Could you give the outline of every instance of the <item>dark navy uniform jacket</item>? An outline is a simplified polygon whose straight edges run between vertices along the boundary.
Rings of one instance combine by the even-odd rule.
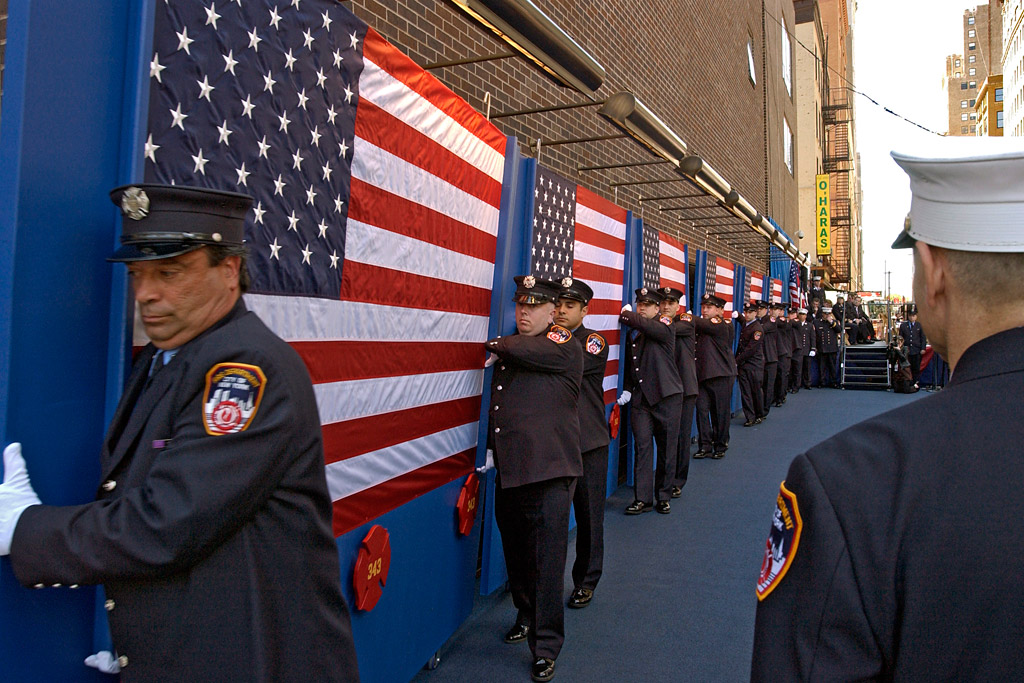
[[[697,333],[696,344],[696,359],[698,380],[702,381],[719,377],[737,376],[736,363],[732,348],[734,333],[734,327],[731,320],[717,315],[709,319],[695,316],[694,321]]]
[[[795,326],[800,342],[801,355],[807,356],[811,350],[816,350],[816,331],[812,319],[807,319],[803,322],[799,323]]]
[[[771,363],[778,362],[777,338],[778,336],[778,320],[767,315],[758,319],[762,326],[764,334],[764,349],[765,363]]]
[[[792,356],[794,339],[792,323],[787,318],[781,317],[776,320],[776,328],[778,331],[776,338],[777,356]]]
[[[120,676],[122,681],[349,681],[358,679],[349,615],[341,594],[339,560],[332,530],[332,505],[327,489],[318,410],[308,372],[296,352],[267,328],[240,300],[226,317],[185,345],[145,386],[155,349],[151,344],[141,351],[104,442],[101,460],[102,482],[95,503],[65,507],[35,506],[27,509],[17,525],[10,559],[21,584],[105,584],[109,623],[117,654],[128,658]],[[219,435],[203,408],[209,373],[218,366],[254,390],[260,381],[263,389],[243,430]]]
[[[839,323],[835,321],[828,322],[823,319],[816,321],[815,325],[817,334],[817,348],[820,353],[837,353],[839,349],[838,333],[839,327]]]
[[[696,396],[698,392],[698,384],[696,371],[695,350],[695,326],[693,321],[694,315],[687,313],[681,313],[673,319],[673,328],[676,334],[675,349],[674,351],[677,369],[682,380],[684,388],[683,393],[684,397]]]
[[[748,324],[741,318],[743,324],[735,356],[737,368],[743,368],[747,367],[761,371],[764,369],[764,335],[761,323],[757,318]]]
[[[899,334],[904,337],[905,343],[905,349],[908,355],[912,355],[921,354],[924,350],[927,343],[926,338],[919,322],[904,321],[900,326],[899,330]]]
[[[635,311],[622,311],[619,321],[639,332],[635,336],[632,330],[626,332],[626,361],[624,389],[639,397],[638,391],[652,407],[664,398],[683,393],[684,387],[677,368],[674,354],[676,334],[669,319],[663,315],[648,320]]]
[[[578,413],[581,442],[581,451],[585,452],[606,446],[611,441],[606,420],[603,383],[609,350],[608,345],[603,336],[582,326],[571,332],[583,349],[583,372],[578,404]]]
[[[550,325],[546,332],[536,336],[515,334],[490,340],[484,346],[501,358],[494,366],[491,388],[488,442],[492,447],[501,487],[509,488],[561,477],[577,477],[582,475],[578,406],[584,364],[582,348],[569,331],[559,325]]]
[[[1024,328],[1015,328],[977,342],[964,353],[944,391],[855,425],[795,458],[783,483],[796,501],[780,519],[773,537],[785,540],[799,526],[799,540],[766,554],[762,575],[783,573],[757,607],[752,681],[1009,681],[1024,681],[1024,456],[1024,420],[1020,420],[1020,397],[1024,395]]]

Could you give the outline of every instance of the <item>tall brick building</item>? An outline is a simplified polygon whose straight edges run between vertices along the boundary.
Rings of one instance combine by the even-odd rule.
[[[792,0],[739,0],[728,3],[710,3],[703,0],[536,0],[535,4],[603,66],[608,76],[596,95],[597,103],[621,90],[629,90],[685,141],[691,152],[701,155],[753,206],[792,236],[798,229],[795,144],[798,136],[793,81],[793,41],[785,39],[795,28]],[[684,182],[639,184],[674,176],[664,164],[593,170],[589,167],[652,161],[652,157],[627,139],[592,140],[619,132],[596,113],[596,105],[503,117],[509,112],[584,103],[583,95],[555,86],[518,57],[458,64],[454,62],[509,52],[507,45],[483,30],[448,0],[353,0],[349,5],[364,20],[482,112],[489,109],[496,124],[536,155],[536,140],[540,140],[541,163],[643,216],[646,222],[676,234],[689,243],[763,271],[768,259],[767,241],[736,226],[715,226],[707,211],[684,207],[701,204],[697,199],[658,199],[694,193]]]
[[[977,113],[975,109],[980,87],[990,74],[1002,74],[1002,9],[999,3],[991,2],[964,11],[962,19],[963,29],[963,52],[947,57],[944,82],[947,91],[949,120],[948,136],[976,135]]]

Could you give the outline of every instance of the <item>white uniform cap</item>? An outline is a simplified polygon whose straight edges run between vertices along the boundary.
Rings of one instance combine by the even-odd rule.
[[[910,248],[918,240],[934,246],[970,252],[1024,252],[1024,139],[1005,137],[932,138],[926,149],[919,152],[891,152],[893,159],[909,176],[912,195],[911,209],[901,234],[892,245],[893,249]]]
[[[806,308],[799,308],[797,311],[798,314],[807,314],[808,312]]]

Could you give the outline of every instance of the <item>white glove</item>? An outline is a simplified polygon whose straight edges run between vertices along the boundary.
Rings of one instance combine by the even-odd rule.
[[[99,670],[101,672],[111,674],[116,674],[120,672],[121,668],[117,660],[110,651],[101,651],[95,654],[89,655],[84,661],[85,665]]]
[[[813,349],[809,351],[809,356],[814,357],[816,354],[816,350]]]
[[[23,511],[29,506],[42,504],[32,487],[21,452],[21,443],[12,443],[3,450],[4,473],[3,482],[0,486],[0,556],[9,555],[15,527]]]
[[[632,311],[632,308],[630,304],[627,304],[622,307],[620,313],[628,312],[626,311]]]
[[[616,403],[621,406],[627,404],[631,399],[631,392],[627,391],[623,391],[617,400]]]
[[[732,318],[734,319],[738,318],[738,312],[734,310],[731,315]]]
[[[499,360],[499,356],[493,353],[489,353],[484,366],[486,368],[490,367],[496,363]]]
[[[487,448],[486,452],[484,465],[476,468],[476,472],[481,475],[486,473],[488,471],[495,468],[493,456],[493,450]]]

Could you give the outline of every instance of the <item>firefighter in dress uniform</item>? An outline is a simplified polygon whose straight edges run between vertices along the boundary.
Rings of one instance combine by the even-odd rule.
[[[736,352],[737,375],[745,421],[744,426],[750,427],[763,421],[763,393],[761,384],[764,373],[764,335],[761,323],[757,317],[758,305],[753,301],[744,306],[743,324]]]
[[[793,333],[792,324],[787,315],[787,307],[781,304],[773,304],[774,311],[778,316],[776,323],[778,333],[776,340],[778,355],[778,371],[773,394],[775,407],[780,407],[786,402],[793,349]]]
[[[636,289],[637,312],[627,304],[620,312],[620,322],[631,328],[626,335],[626,365],[624,389],[617,402],[621,405],[631,403],[630,422],[635,445],[634,484],[635,501],[624,510],[627,515],[637,515],[655,509],[664,515],[671,512],[670,498],[675,479],[680,420],[684,388],[675,363],[674,351],[676,336],[671,319],[659,314],[660,296],[656,290],[645,288]],[[654,472],[654,444],[657,444],[657,470]]]
[[[831,310],[826,310],[816,325],[819,372],[819,386],[825,387],[838,388],[836,368],[836,362],[839,346],[840,325],[835,320]]]
[[[695,327],[692,314],[680,309],[684,295],[682,291],[671,287],[663,287],[658,290],[662,297],[659,307],[660,314],[671,319],[676,336],[674,355],[678,372],[683,383],[683,399],[677,450],[675,482],[671,490],[671,497],[679,498],[688,478],[691,438],[698,390],[695,355]]]
[[[778,323],[774,308],[764,301],[758,302],[758,318],[761,324],[764,335],[764,343],[763,350],[765,367],[762,386],[763,391],[762,410],[760,417],[762,421],[769,415],[770,408],[774,401],[774,394],[775,380],[778,370],[778,356],[777,347]]]
[[[693,455],[695,459],[707,457],[720,460],[728,449],[731,412],[731,396],[736,377],[736,364],[732,348],[734,336],[733,321],[724,317],[725,300],[713,295],[705,295],[702,301],[702,316],[694,320],[696,328],[696,361],[699,390],[696,408],[699,445],[698,452]]]
[[[1024,143],[1015,138],[938,138],[924,154],[892,154],[910,177],[911,213],[893,248],[913,248],[913,291],[923,327],[936,352],[953,367],[952,378],[941,392],[921,399],[903,398],[903,406],[852,426],[794,459],[779,491],[756,590],[758,596],[751,678],[754,683],[799,680],[1024,681],[1024,536],[1019,529],[1024,507],[1024,460],[1020,453],[1024,435],[1019,401],[1024,392]],[[978,454],[965,467],[964,453]]]
[[[810,376],[810,365],[814,360],[817,354],[816,341],[816,331],[813,319],[809,318],[807,309],[801,308],[797,310],[797,321],[796,332],[799,339],[799,344],[801,351],[799,367],[795,367],[791,374],[793,379],[790,390],[796,394],[800,388],[811,389]],[[796,357],[794,353],[794,364],[796,364]]]
[[[249,285],[243,241],[245,217],[253,202],[249,196],[198,188],[142,184],[113,190],[110,197],[123,213],[121,245],[108,260],[127,264],[138,312],[150,342],[139,353],[101,449],[101,480],[94,503],[61,507],[41,505],[30,486],[17,443],[5,450],[4,482],[0,489],[0,555],[10,554],[15,577],[26,587],[104,585],[115,660],[103,662],[108,672],[118,668],[123,681],[191,681],[233,679],[251,681],[352,681],[358,678],[349,614],[341,594],[339,558],[332,530],[332,504],[327,489],[319,417],[310,377],[299,355],[248,310],[241,296]]]
[[[495,517],[500,531],[513,602],[518,618],[503,639],[508,643],[528,642],[534,660],[531,670],[532,680],[547,681],[555,676],[555,661],[564,642],[563,578],[567,551],[570,506],[576,479],[582,475],[578,406],[583,370],[583,350],[568,329],[552,322],[560,285],[529,275],[515,277],[515,318],[517,333],[488,340],[484,347],[496,356],[491,386],[488,440],[497,472],[495,492]]]
[[[571,331],[574,338],[583,348],[584,367],[578,405],[583,473],[577,481],[573,501],[577,525],[576,546],[576,559],[571,571],[574,588],[568,602],[569,608],[582,608],[589,605],[602,573],[604,539],[603,530],[605,500],[607,495],[608,447],[610,440],[606,418],[603,385],[608,355],[608,343],[602,335],[585,327],[583,322],[594,294],[592,288],[581,280],[570,277],[562,278],[554,318],[555,323]]]

